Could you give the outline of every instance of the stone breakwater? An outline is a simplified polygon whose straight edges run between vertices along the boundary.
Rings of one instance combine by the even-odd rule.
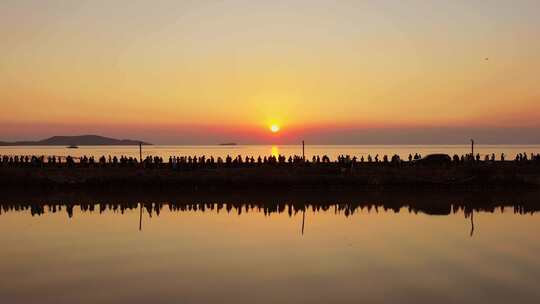
[[[521,186],[532,187],[540,187],[540,164],[536,163],[494,162],[496,163],[430,166],[414,165],[395,166],[380,164],[368,164],[352,166],[344,166],[336,163],[303,165],[280,164],[256,166],[210,168],[200,168],[184,170],[175,170],[166,166],[149,168],[136,167],[89,167],[85,166],[37,167],[0,167],[0,187],[49,188],[103,188],[108,189],[141,187],[178,188],[220,188],[241,189],[289,187],[317,188],[334,187],[366,188],[379,187],[465,187],[500,188]]]

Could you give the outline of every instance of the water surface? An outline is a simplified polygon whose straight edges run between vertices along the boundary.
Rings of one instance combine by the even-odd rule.
[[[310,158],[315,155],[327,155],[335,160],[338,155],[362,156],[367,157],[368,153],[375,157],[375,154],[391,156],[398,153],[402,159],[406,159],[409,154],[419,153],[425,155],[432,153],[445,153],[451,155],[455,154],[462,155],[470,153],[471,149],[470,145],[311,145],[307,144],[305,148],[306,157]],[[281,154],[287,156],[302,155],[302,145],[249,145],[227,146],[157,146],[143,146],[143,157],[149,155],[162,157],[166,159],[170,156],[209,156],[220,157],[241,155],[246,156],[264,156]],[[103,155],[139,157],[139,146],[82,146],[77,149],[69,149],[65,147],[51,146],[6,146],[0,148],[0,155],[38,155],[73,156],[77,157],[85,155],[99,157]],[[526,153],[529,157],[530,153],[540,153],[540,145],[475,145],[475,152],[480,154],[482,158],[486,155],[496,154],[496,158],[500,159],[501,152],[505,154],[507,160],[513,159],[517,153]]]
[[[356,202],[320,202],[290,201],[277,198],[262,202],[248,197],[248,202],[220,201],[219,196],[209,199],[171,202],[142,199],[90,201],[86,199],[63,201],[35,197],[27,202],[3,200],[0,217],[0,303],[360,303],[538,303],[540,292],[536,283],[540,280],[540,221],[537,201],[501,199],[472,205],[465,200],[436,193],[427,198],[410,192],[406,198],[385,202],[383,193],[380,200],[358,198]]]

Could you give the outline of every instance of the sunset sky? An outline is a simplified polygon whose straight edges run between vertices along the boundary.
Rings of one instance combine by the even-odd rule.
[[[0,140],[37,139],[54,135],[99,134],[112,137],[133,138],[164,144],[209,144],[233,141],[244,143],[295,143],[304,138],[319,143],[359,144],[382,143],[466,143],[473,136],[487,143],[540,143],[540,1],[176,1],[46,1],[2,0],[0,6]],[[280,132],[269,132],[272,124],[280,125]]]

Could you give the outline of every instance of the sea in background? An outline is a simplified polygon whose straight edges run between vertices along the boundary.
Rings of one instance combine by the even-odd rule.
[[[368,153],[373,156],[377,154],[390,156],[397,154],[404,160],[411,154],[419,153],[424,156],[433,153],[441,153],[463,155],[471,152],[471,145],[305,145],[306,158],[310,159],[315,155],[321,156],[326,155],[334,160],[340,155],[347,155],[367,158]],[[229,155],[234,157],[238,155],[244,156],[253,156],[286,155],[284,156],[302,155],[302,145],[243,145],[227,146],[223,145],[203,146],[159,145],[151,145],[142,147],[143,156],[160,156],[167,160],[169,156],[204,156],[225,157]],[[97,157],[104,156],[116,156],[139,157],[139,146],[81,146],[77,149],[70,149],[66,147],[52,146],[1,146],[0,155],[25,155],[66,156],[79,157],[84,155]],[[518,153],[526,153],[529,158],[531,153],[540,153],[540,145],[475,145],[475,154],[479,153],[483,159],[485,155],[491,155],[493,152],[498,160],[503,152],[507,160],[513,160]]]

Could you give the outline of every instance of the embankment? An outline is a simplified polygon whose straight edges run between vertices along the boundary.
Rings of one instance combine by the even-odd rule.
[[[522,164],[507,162],[486,164],[441,166],[395,166],[379,164],[359,165],[355,167],[343,167],[337,164],[311,165],[294,166],[286,164],[238,167],[202,168],[187,170],[175,170],[166,167],[156,168],[119,167],[0,167],[0,183],[1,187],[22,188],[68,189],[72,188],[103,189],[126,188],[165,188],[178,189],[189,188],[193,189],[210,188],[249,189],[304,188],[377,188],[393,187],[406,188],[499,188],[522,187],[540,187],[540,163]]]

